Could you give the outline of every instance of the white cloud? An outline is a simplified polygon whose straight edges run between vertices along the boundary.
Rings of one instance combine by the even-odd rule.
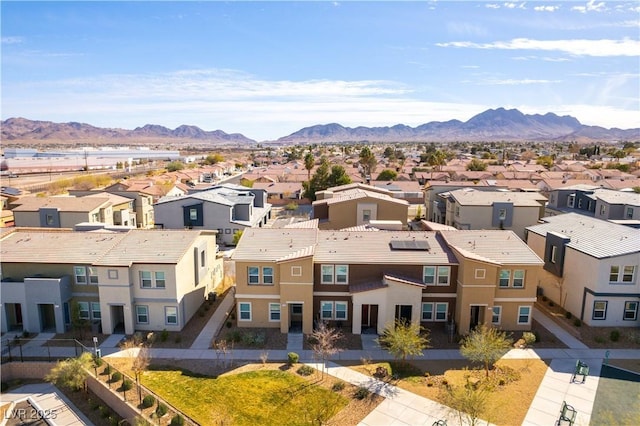
[[[15,36],[7,36],[1,38],[1,43],[4,44],[19,44],[24,42],[24,38],[23,37]]]
[[[555,6],[547,5],[545,6],[536,6],[532,9],[534,9],[534,11],[543,12],[554,12],[559,9],[560,9],[560,6]]]
[[[590,0],[583,6],[575,6],[570,9],[581,13],[594,12],[602,12],[607,10],[605,2],[598,2],[597,4],[595,0]]]
[[[499,4],[495,4],[487,3],[489,4],[485,4],[486,9],[487,8],[494,9],[499,9],[500,7],[500,5]]]
[[[568,62],[571,60],[567,58],[547,57],[542,57],[534,55],[530,55],[528,56],[520,56],[512,57],[513,60],[523,61],[534,60],[540,60],[548,62]]]
[[[557,83],[561,83],[563,80],[555,80],[533,79],[489,79],[478,82],[478,84],[485,85],[508,85],[512,86],[519,85],[546,84]]]
[[[510,9],[517,9],[515,8],[522,9],[526,9],[526,3],[524,2],[517,4],[519,3],[511,2],[507,2],[503,4],[504,7]]]
[[[611,40],[607,39],[595,40],[576,39],[572,40],[538,40],[522,38],[506,41],[498,41],[490,43],[478,43],[467,41],[456,42],[436,43],[437,46],[442,47],[485,49],[522,50],[531,50],[554,51],[564,52],[572,55],[579,56],[609,57],[618,56],[640,56],[640,41],[627,38],[619,40]]]

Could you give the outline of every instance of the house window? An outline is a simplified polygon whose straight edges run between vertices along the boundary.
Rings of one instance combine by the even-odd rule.
[[[198,219],[198,212],[196,208],[190,208],[189,211],[189,219],[192,221],[197,221]]]
[[[302,276],[302,267],[300,266],[292,266],[291,269],[291,275],[294,276]]]
[[[500,269],[499,280],[499,287],[508,287],[509,285],[511,275],[511,271],[507,269],[502,269],[501,271]]]
[[[321,265],[321,282],[324,284],[348,284],[348,265]]]
[[[279,303],[270,303],[269,306],[269,320],[272,321],[280,321],[280,314],[281,312]]]
[[[346,320],[347,318],[347,303],[345,302],[335,302],[335,319],[338,320]]]
[[[582,209],[583,200],[581,199],[579,199],[578,202],[578,208],[581,209]]]
[[[627,320],[634,321],[637,319],[638,307],[638,302],[636,301],[627,301],[626,303],[625,301],[623,320]]]
[[[271,267],[264,267],[262,268],[263,280],[263,284],[273,284],[273,268]]]
[[[137,305],[136,308],[136,319],[137,323],[142,324],[148,324],[149,320],[149,317],[148,306]]]
[[[449,285],[450,275],[450,267],[448,266],[441,266],[439,267],[438,268],[438,281],[437,285],[445,286]]]
[[[333,302],[327,302],[323,301],[322,303],[321,301],[321,319],[326,320],[331,320],[333,316]]]
[[[634,280],[635,266],[624,266],[623,270],[622,281],[623,282],[633,282]]]
[[[447,317],[448,303],[437,303],[435,304],[436,310],[436,314],[435,321],[446,321]]]
[[[322,265],[321,268],[321,282],[324,284],[329,284],[333,282],[334,265]]]
[[[478,279],[485,279],[486,275],[486,270],[484,269],[475,269],[475,278]]]
[[[433,303],[423,303],[422,306],[422,321],[432,321],[433,319]]]
[[[435,281],[436,267],[432,266],[424,266],[423,269],[423,282],[427,285],[434,285]]]
[[[525,271],[523,270],[514,270],[513,279],[513,287],[521,288],[524,287],[524,283]]]
[[[86,269],[84,266],[75,266],[74,269],[75,280],[76,284],[87,284]]]
[[[251,303],[243,302],[238,304],[239,314],[239,320],[242,321],[251,321],[252,316],[251,309]]]
[[[248,267],[248,284],[259,284],[259,268],[257,267]]]
[[[370,221],[371,219],[371,210],[367,209],[366,209],[364,210],[363,211],[363,221]]]
[[[605,205],[601,205],[600,208],[600,215],[604,215],[606,212],[606,207]]]
[[[557,246],[551,246],[550,261],[555,264],[557,260]]]
[[[165,307],[165,323],[168,325],[178,325],[177,307]]]
[[[158,288],[165,288],[166,284],[165,277],[165,272],[160,271],[156,271],[154,274],[155,278],[155,287]]]
[[[528,324],[530,323],[530,319],[531,307],[529,306],[519,306],[518,311],[518,319],[517,323],[520,324]]]
[[[456,205],[455,212],[456,217],[459,217],[460,215],[460,208],[461,207],[457,206]]]
[[[605,320],[606,318],[606,314],[608,302],[606,301],[594,301],[592,319],[597,320]]]
[[[204,250],[200,252],[200,267],[202,268],[206,267],[206,251]]]
[[[89,302],[77,302],[79,311],[79,319],[86,320],[90,319],[89,306]]]
[[[92,215],[92,219],[91,222],[99,222],[99,214],[97,213],[93,213]]]
[[[100,303],[98,302],[91,302],[91,315],[93,319],[101,319],[101,312]]]
[[[441,303],[428,302],[422,304],[422,321],[434,321],[443,322],[447,320],[448,304],[447,302]]]
[[[144,288],[151,288],[152,286],[152,279],[151,272],[149,271],[140,271],[141,287]]]
[[[506,209],[499,209],[499,213],[498,216],[499,220],[503,220],[502,221],[506,220],[506,218],[507,214]]]
[[[609,281],[612,282],[618,282],[619,270],[620,270],[619,266],[615,265],[612,265],[610,268],[610,272]]]
[[[111,279],[118,279],[118,270],[113,269],[109,269],[108,272],[108,278]]]
[[[231,229],[227,228],[225,230],[225,234],[231,234]]]
[[[492,324],[499,325],[501,321],[501,306],[493,306],[492,309]]]
[[[87,267],[87,269],[89,277],[89,282],[92,284],[98,284],[98,275],[97,268],[93,267]]]
[[[630,207],[629,206],[626,210],[626,218],[628,219],[632,219],[633,217],[634,209]]]
[[[568,207],[573,208],[574,208],[575,202],[575,195],[573,194],[568,196]]]
[[[46,225],[51,226],[55,225],[54,224],[54,219],[53,215],[47,214],[46,215]]]

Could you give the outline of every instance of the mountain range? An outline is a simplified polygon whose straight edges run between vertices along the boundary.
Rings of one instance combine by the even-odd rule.
[[[336,123],[310,126],[271,142],[282,144],[336,142],[430,142],[467,141],[573,141],[585,143],[599,141],[640,140],[640,128],[626,130],[583,125],[576,118],[569,116],[559,116],[553,113],[528,115],[514,109],[497,108],[485,111],[464,122],[456,120],[430,122],[414,127],[399,124],[389,127],[345,127]],[[201,145],[253,145],[258,142],[239,133],[229,134],[221,130],[205,131],[196,126],[182,125],[172,130],[160,125],[150,124],[131,130],[95,127],[91,125],[76,122],[64,123],[55,123],[47,121],[34,121],[23,118],[10,118],[2,122],[1,136],[3,141],[102,141],[106,143],[119,142],[142,142],[146,140],[187,141]]]

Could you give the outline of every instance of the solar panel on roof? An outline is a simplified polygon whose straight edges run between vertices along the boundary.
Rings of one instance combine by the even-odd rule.
[[[395,240],[390,242],[391,248],[395,250],[422,250],[426,251],[430,249],[428,242],[423,240],[418,241],[414,240]]]

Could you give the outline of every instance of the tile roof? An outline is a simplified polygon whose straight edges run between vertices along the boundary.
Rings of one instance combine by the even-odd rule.
[[[466,258],[502,265],[514,264],[517,265],[530,265],[543,264],[542,260],[537,256],[533,250],[516,235],[513,231],[503,230],[467,230],[463,231],[440,231],[446,243]]]
[[[52,208],[57,209],[62,212],[89,212],[111,204],[108,197],[75,197],[66,196],[62,197],[24,197],[15,202],[17,205],[13,210],[17,212],[24,212],[37,211],[42,208]]]
[[[294,255],[300,254],[300,250],[305,250],[309,247],[315,245],[317,241],[317,229],[265,228],[251,228],[245,230],[231,258],[237,261],[262,261],[271,262],[280,261],[286,258],[292,259]]]
[[[627,205],[640,206],[640,194],[633,192],[619,191],[604,189],[599,189],[594,191],[594,195],[598,198],[609,204],[620,204]]]
[[[485,206],[490,206],[494,203],[499,202],[511,202],[515,206],[526,206],[541,207],[541,202],[547,199],[543,196],[535,192],[492,191],[478,191],[471,188],[465,188],[448,192],[460,205]]]
[[[366,198],[373,198],[403,205],[409,205],[406,200],[399,199],[377,192],[360,189],[351,189],[335,193],[334,193],[333,197],[321,200],[314,201],[313,204],[325,204],[329,205],[351,200]]]
[[[566,236],[571,239],[567,246],[596,258],[605,258],[636,253],[640,253],[640,230],[587,216],[575,213],[569,213],[560,215],[541,218],[545,223],[528,227],[528,231],[544,236],[549,232],[555,232]]]

